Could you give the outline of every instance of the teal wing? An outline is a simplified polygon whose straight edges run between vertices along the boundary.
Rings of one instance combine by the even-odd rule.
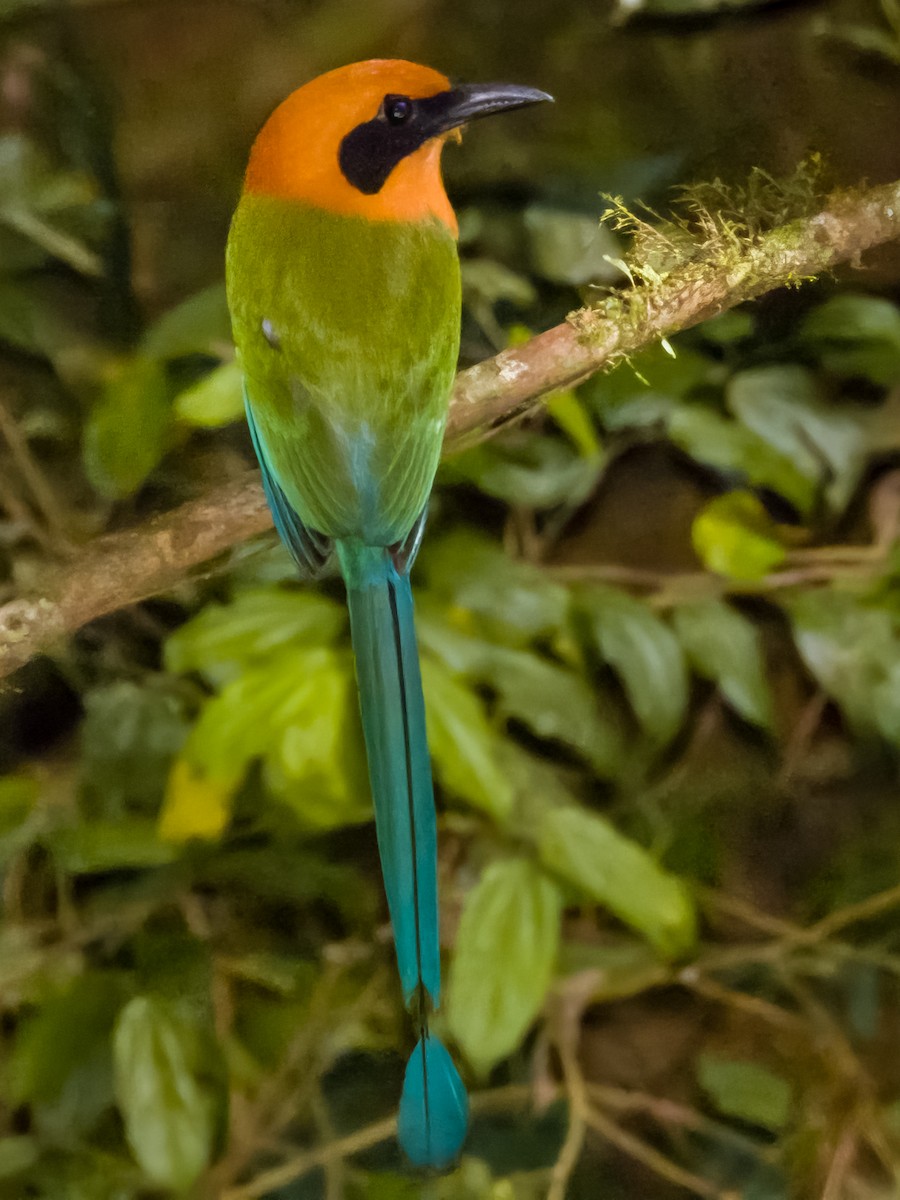
[[[250,402],[245,392],[245,409],[253,447],[260,466],[263,487],[277,532],[288,549],[301,572],[315,578],[321,574],[331,555],[331,543],[329,539],[307,528],[289,503],[270,465],[269,458],[256,424]]]

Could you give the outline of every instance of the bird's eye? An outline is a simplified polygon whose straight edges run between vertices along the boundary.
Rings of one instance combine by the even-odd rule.
[[[383,108],[386,120],[392,125],[399,125],[404,123],[413,115],[413,103],[408,97],[399,95],[387,95],[384,100]]]

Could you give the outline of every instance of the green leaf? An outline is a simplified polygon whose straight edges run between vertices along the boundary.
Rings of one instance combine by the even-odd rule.
[[[581,450],[554,437],[538,435],[531,431],[514,431],[503,438],[482,443],[453,456],[443,468],[443,478],[451,483],[459,479],[470,480],[482,491],[508,503],[540,510],[562,505],[577,506],[592,492],[602,470],[603,460],[599,451],[587,457]]]
[[[184,930],[166,930],[144,926],[135,933],[129,944],[130,961],[137,990],[170,1001],[182,1011],[204,1018],[212,1016],[213,967],[209,944]],[[204,1027],[203,1034],[211,1032],[208,1027]]]
[[[514,799],[511,781],[498,761],[496,752],[500,738],[487,719],[482,701],[467,687],[455,679],[442,664],[432,658],[422,658],[421,667],[427,713],[429,746],[437,774],[445,788],[501,822],[510,816]]]
[[[25,1135],[0,1137],[0,1180],[5,1180],[25,1172],[37,1162],[40,1154],[40,1146],[38,1141],[33,1137]]]
[[[307,996],[311,994],[319,978],[318,965],[311,961],[287,955],[260,951],[227,958],[227,969],[231,977],[249,982],[256,986],[284,996]]]
[[[165,450],[171,421],[171,410],[164,367],[157,361],[139,355],[121,362],[91,412],[85,429],[83,451],[86,471],[93,486],[107,499],[119,499],[134,493],[161,459]]]
[[[567,880],[642,934],[665,957],[676,957],[688,951],[694,943],[696,935],[695,907],[689,893],[682,881],[663,869],[641,846],[624,836],[602,817],[572,806],[550,809],[542,817],[538,840],[538,851],[543,864]]]
[[[652,741],[661,746],[668,744],[681,727],[686,713],[689,695],[688,676],[681,646],[670,628],[641,601],[616,588],[598,587],[584,590],[579,603],[590,619],[594,640],[603,659],[614,669],[621,680],[630,704],[642,728]]]
[[[95,181],[86,173],[63,170],[55,167],[35,144],[22,134],[13,133],[0,136],[0,225],[30,243],[48,257],[59,259],[81,274],[93,277],[103,275],[103,264],[98,254],[85,243],[82,235],[97,223],[96,218],[103,215]]]
[[[594,1002],[624,998],[637,995],[666,982],[669,976],[669,968],[646,941],[624,940],[614,942],[587,942],[583,940],[562,943],[560,955],[560,974],[564,976],[589,971],[596,975],[597,983],[590,993]]]
[[[785,1128],[791,1113],[791,1088],[788,1082],[755,1062],[724,1059],[709,1053],[702,1053],[698,1059],[698,1081],[722,1114],[777,1132]]]
[[[864,605],[848,593],[831,589],[804,592],[788,605],[797,647],[806,665],[826,693],[837,702],[850,725],[859,734],[879,733],[896,744],[900,744],[900,639],[889,610]]]
[[[276,656],[244,671],[206,704],[173,770],[169,787],[184,787],[186,770],[193,773],[194,788],[220,789],[224,801],[232,797],[252,760],[263,758],[269,785],[309,823],[326,828],[366,820],[371,816],[365,773],[355,685],[349,655],[323,648],[296,647],[285,648]],[[170,812],[165,833],[177,840]],[[194,792],[194,798],[214,792]]]
[[[818,351],[826,368],[843,375],[860,375],[886,387],[900,379],[900,308],[886,299],[859,293],[845,292],[830,299],[812,311],[803,323],[802,336],[804,341]]]
[[[197,382],[177,395],[174,400],[173,409],[176,418],[192,425],[204,428],[218,428],[238,420],[244,414],[243,389],[243,373],[236,359],[217,366]]]
[[[192,1073],[194,1031],[179,1022],[166,1004],[145,996],[136,996],[123,1008],[116,1026],[113,1043],[117,1097],[129,1144],[139,1165],[156,1185],[184,1192],[194,1183],[210,1159],[213,1136],[212,1104]]]
[[[579,390],[588,396],[607,430],[614,431],[645,427],[660,422],[665,425],[676,407],[677,400],[714,381],[721,369],[711,359],[690,349],[675,338],[676,355],[674,359],[659,342],[638,353],[606,374],[597,374]]]
[[[4,867],[10,860],[37,840],[46,823],[45,815],[37,805],[40,789],[36,780],[24,775],[0,776],[0,868]]]
[[[716,684],[731,707],[744,719],[763,728],[771,728],[773,717],[771,692],[767,681],[759,635],[754,625],[730,605],[722,601],[711,599],[679,605],[674,611],[672,617],[676,633],[694,670],[701,676]]]
[[[537,294],[534,285],[525,275],[514,271],[492,258],[464,258],[461,264],[462,280],[466,303],[478,312],[490,311],[496,303],[504,300],[524,309],[535,302]]]
[[[0,22],[16,18],[26,13],[37,11],[43,8],[50,8],[57,0],[5,0],[0,15]]]
[[[754,329],[754,317],[744,309],[730,309],[704,321],[699,331],[704,340],[718,346],[729,347],[750,337]]]
[[[76,978],[70,985],[50,996],[34,1015],[24,1018],[20,1023],[5,1073],[4,1090],[14,1107],[26,1102],[50,1103],[58,1098],[74,1073],[99,1050],[106,1048],[115,1017],[123,996],[123,985],[119,977],[109,972],[91,971]]]
[[[232,341],[230,319],[224,285],[216,284],[189,297],[164,314],[145,333],[140,346],[142,354],[151,358],[170,360],[197,354],[221,358],[231,354]]]
[[[123,680],[91,691],[85,697],[85,716],[80,733],[82,752],[81,789],[84,808],[92,817],[119,818],[128,810],[155,814],[163,792],[171,761],[186,737],[188,724],[183,701],[163,680],[150,677],[139,684]]]
[[[349,924],[369,930],[380,919],[382,894],[381,883],[351,864],[326,861],[320,846],[313,844],[309,852],[303,854],[292,845],[270,838],[259,846],[226,847],[214,856],[205,857],[197,867],[198,879],[237,899],[238,904],[270,901],[279,906],[286,904],[308,908],[317,901],[329,903]]]
[[[738,373],[728,382],[727,403],[743,424],[793,463],[799,472],[818,488],[824,483],[826,496],[834,511],[842,511],[852,496],[866,463],[869,413],[864,409],[858,410],[829,403],[823,397],[815,376],[802,366],[790,364],[759,367]]]
[[[491,658],[497,646],[482,635],[479,622],[468,610],[443,606],[427,592],[417,599],[416,625],[419,644],[424,651],[438,659],[453,673],[474,680],[478,680],[489,674]]]
[[[411,1179],[395,1173],[369,1171],[354,1180],[353,1200],[422,1200],[422,1183],[417,1179]]]
[[[423,563],[430,587],[457,610],[465,610],[482,618],[499,640],[521,645],[536,638],[557,633],[566,621],[569,609],[569,595],[566,588],[552,581],[536,566],[511,560],[498,545],[471,531],[460,530],[444,538],[427,544],[423,553]]]
[[[621,771],[624,753],[621,731],[612,712],[601,709],[594,691],[583,677],[572,670],[550,662],[533,652],[494,647],[486,663],[482,678],[496,693],[499,712],[508,719],[519,720],[540,738],[559,742],[575,750],[603,777],[616,777]]]
[[[123,1154],[113,1154],[105,1151],[94,1143],[65,1153],[45,1154],[29,1176],[34,1196],[44,1200],[110,1200],[134,1200],[146,1194],[140,1174],[134,1163]],[[21,1200],[18,1194],[14,1200]]]
[[[763,578],[784,560],[787,550],[778,537],[775,525],[756,496],[748,492],[729,492],[710,501],[695,518],[692,527],[692,541],[695,551],[709,570],[736,580],[754,580]]]
[[[822,33],[840,46],[849,46],[854,51],[864,56],[883,60],[895,67],[900,66],[900,37],[898,37],[896,17],[892,23],[894,27],[881,28],[875,25],[852,22],[837,22],[830,18],[823,26]],[[886,4],[881,11],[887,16],[892,9]]]
[[[372,812],[356,683],[350,654],[324,651],[320,667],[311,664],[310,675],[301,682],[294,676],[292,695],[272,714],[277,741],[265,760],[265,777],[270,787],[294,808],[303,821],[316,828],[327,829],[371,820]]]
[[[757,487],[766,487],[780,494],[802,512],[808,512],[815,500],[817,473],[810,479],[789,455],[775,448],[756,432],[699,404],[684,404],[673,410],[669,422],[668,433],[673,442],[698,462],[704,463]]]
[[[32,1104],[32,1127],[45,1144],[73,1144],[91,1134],[109,1118],[114,1105],[111,1053],[108,1034],[100,1041],[95,1041],[68,1073],[58,1093],[50,1100]]]
[[[176,850],[159,839],[154,822],[148,819],[130,819],[114,821],[97,820],[55,830],[46,840],[56,860],[62,868],[73,874],[87,874],[131,868],[144,868],[164,865],[176,858]]]
[[[167,670],[180,673],[199,670],[214,682],[233,677],[237,669],[263,660],[293,646],[319,646],[332,643],[346,627],[346,608],[314,592],[269,587],[242,590],[227,604],[210,604],[169,638],[164,649]]]
[[[558,888],[527,859],[509,859],[492,864],[465,900],[458,933],[448,1000],[448,1022],[450,1030],[477,1072],[485,1072],[516,1048],[541,1007],[551,980],[558,945],[561,900]]]
[[[608,259],[620,257],[622,251],[620,241],[607,225],[601,223],[596,215],[552,207],[544,204],[530,204],[522,216],[529,236],[529,247],[533,270],[541,277],[554,283],[565,284],[577,287],[594,282],[613,284],[621,281],[621,273]]]
[[[33,290],[26,284],[16,279],[0,279],[0,338],[17,349],[33,354],[45,355],[45,347],[38,333],[34,301]]]
[[[77,974],[83,966],[79,952],[64,953],[55,958],[47,956],[46,947],[33,927],[9,922],[0,926],[0,959],[2,963],[4,987],[12,1005],[12,997],[22,1001],[46,1000],[48,986],[59,986],[60,981],[69,982],[73,974]],[[0,1088],[5,1088],[4,1076],[0,1075]],[[10,1076],[7,1069],[6,1080]]]
[[[63,381],[82,387],[86,380],[93,384],[107,362],[109,352],[95,342],[86,313],[73,307],[72,298],[51,276],[31,273],[0,279],[0,339],[30,354],[50,360]],[[23,432],[48,413],[48,409],[31,405],[23,427]],[[0,230],[0,260],[6,270],[11,265],[3,259],[2,230]],[[62,415],[53,413],[58,421]]]

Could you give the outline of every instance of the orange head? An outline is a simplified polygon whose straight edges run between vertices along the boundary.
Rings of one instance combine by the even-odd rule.
[[[497,84],[452,86],[446,77],[428,68],[400,60],[374,60],[339,68],[316,78],[290,95],[269,118],[253,145],[244,185],[247,192],[307,202],[333,211],[380,220],[417,221],[437,216],[455,233],[457,224],[441,180],[440,153],[448,134],[475,117],[551,99],[545,93],[513,85]]]

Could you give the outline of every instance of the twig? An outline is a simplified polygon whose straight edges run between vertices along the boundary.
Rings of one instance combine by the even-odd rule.
[[[710,949],[678,974],[679,980],[689,987],[696,988],[696,979],[707,972],[732,969],[763,962],[776,963],[784,961],[793,951],[820,945],[851,925],[874,919],[900,906],[900,885],[895,885],[835,911],[806,927],[757,914],[751,922],[764,929],[763,922],[779,935],[769,941]],[[747,918],[747,908],[713,893],[712,898],[722,909]],[[851,954],[854,948],[837,943],[829,943],[840,953]]]
[[[803,932],[803,941],[821,941],[844,929],[849,925],[872,919],[900,906],[900,885],[895,885],[853,904],[848,905],[829,914]]]
[[[604,1108],[613,1110],[619,1113],[642,1113],[661,1125],[677,1127],[701,1134],[710,1139],[739,1148],[743,1153],[761,1157],[767,1157],[760,1145],[749,1136],[688,1106],[665,1097],[603,1084],[587,1083],[587,1090],[589,1097]]]
[[[342,1161],[391,1139],[396,1135],[397,1121],[395,1117],[391,1117],[309,1151],[304,1151],[276,1167],[266,1170],[247,1183],[223,1190],[217,1200],[255,1200],[269,1192],[282,1188],[314,1170],[325,1167],[336,1161]],[[528,1102],[531,1094],[530,1088],[523,1085],[509,1085],[478,1094],[472,1098],[472,1113],[486,1112],[519,1106]]]
[[[361,1130],[317,1148],[297,1155],[278,1166],[262,1172],[246,1184],[224,1190],[219,1200],[252,1200],[284,1187],[314,1170],[325,1167],[334,1161],[343,1160],[395,1137],[397,1125],[396,1118],[392,1117],[370,1125]]]
[[[585,1118],[580,1110],[570,1102],[569,1111],[569,1121],[564,1142],[551,1173],[550,1184],[547,1194],[547,1200],[565,1200],[566,1193],[571,1176],[581,1156],[587,1129]]]
[[[557,1036],[557,1042],[568,1101],[568,1125],[564,1142],[553,1168],[546,1200],[565,1200],[569,1182],[581,1155],[587,1130],[586,1118],[590,1107],[584,1078],[577,1060],[576,1047],[578,1025],[582,1007],[579,1002],[567,1004],[565,996],[560,1006]]]
[[[0,505],[11,522],[18,524],[24,532],[34,538],[44,550],[51,554],[55,553],[54,540],[22,498],[8,471],[6,462],[0,462]]]
[[[715,1185],[682,1167],[641,1139],[624,1129],[592,1106],[585,1115],[585,1122],[611,1144],[662,1178],[699,1196],[713,1200],[725,1200],[728,1194],[723,1192]]]
[[[67,546],[66,523],[60,503],[44,474],[34,459],[26,439],[6,404],[4,398],[0,395],[0,432],[7,444],[11,457],[45,520],[49,531],[59,548]]]
[[[694,967],[688,967],[679,973],[678,980],[696,994],[744,1013],[778,1028],[803,1031],[804,1024],[799,1017],[785,1009],[762,998],[728,987],[708,978]]]
[[[791,784],[801,765],[809,756],[815,736],[821,724],[829,702],[829,696],[821,689],[817,689],[803,707],[793,726],[782,756],[782,764],[777,777],[777,784],[784,789]]]
[[[608,1142],[659,1176],[702,1197],[712,1200],[723,1200],[723,1193],[714,1185],[683,1168],[640,1138],[624,1129],[590,1103],[589,1094],[603,1095],[603,1089],[590,1088],[586,1083],[577,1060],[574,1044],[574,1035],[566,1036],[557,1043],[569,1105],[569,1126],[563,1146],[553,1170],[546,1200],[565,1200],[567,1186],[582,1151],[587,1127],[593,1129]]]
[[[569,565],[549,568],[548,574],[564,583],[609,583],[647,590],[649,604],[664,611],[686,602],[730,596],[762,596],[799,587],[842,580],[865,580],[882,571],[888,563],[887,551],[871,547],[872,553],[850,557],[843,555],[846,547],[823,547],[818,561],[801,561],[789,555],[786,568],[754,579],[734,579],[704,571],[688,572],[662,572],[610,564]]]
[[[824,1185],[821,1200],[842,1200],[845,1195],[844,1185],[857,1153],[858,1145],[858,1134],[855,1126],[850,1126],[842,1133],[832,1159]]]
[[[792,937],[802,932],[801,927],[780,917],[762,911],[743,899],[728,894],[717,889],[697,885],[695,889],[701,903],[752,928],[768,934]]]
[[[819,213],[758,236],[727,268],[699,258],[676,269],[658,285],[611,298],[598,309],[581,309],[560,325],[461,373],[456,380],[447,431],[448,450],[478,439],[532,411],[547,392],[579,382],[610,364],[656,341],[778,287],[814,276],[896,237],[900,228],[900,181],[869,189],[834,193]],[[172,587],[191,570],[270,525],[258,481],[245,477],[131,532],[100,539],[69,570],[49,576],[41,596],[12,602],[0,609],[0,674],[9,674],[38,653],[92,619]]]

